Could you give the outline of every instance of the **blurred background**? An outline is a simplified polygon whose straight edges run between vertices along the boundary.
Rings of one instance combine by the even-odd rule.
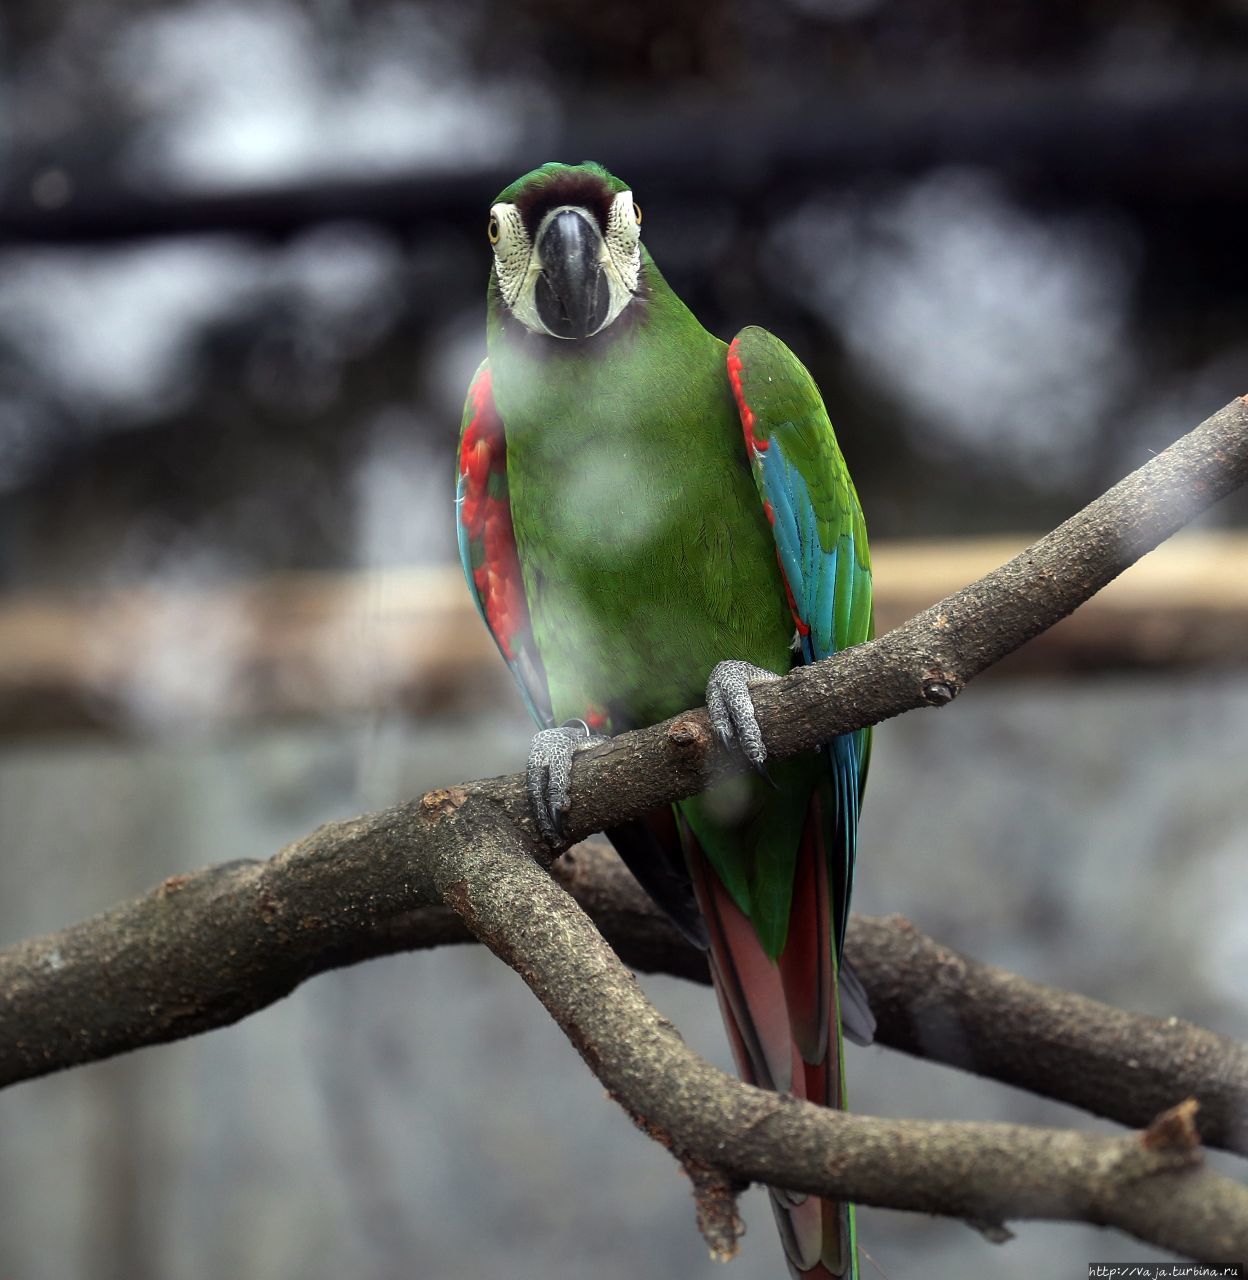
[[[1243,0],[1049,0],[602,0],[95,2],[0,0],[0,944],[71,923],[170,874],[233,857],[264,857],[317,823],[522,762],[530,729],[453,567],[452,458],[464,390],[483,349],[487,206],[503,184],[547,159],[598,159],[633,184],[654,258],[708,327],[726,338],[747,322],[772,327],[807,361],[823,389],[874,533],[881,622],[890,624],[996,563],[1248,387],[1248,4]],[[395,1277],[775,1277],[783,1270],[764,1196],[750,1193],[742,1257],[723,1272],[706,1258],[683,1179],[610,1103],[519,981],[488,956],[466,950],[384,960],[322,978],[237,1028],[10,1089],[0,1097],[0,1274],[5,1280]],[[928,932],[975,955],[1115,1003],[1248,1036],[1248,535],[1242,494],[941,714],[908,716],[879,732],[863,826],[857,909],[905,912]],[[1026,1224],[1001,1248],[961,1224],[864,1211],[864,1275],[1076,1278],[1088,1262],[1164,1256],[1091,1229]],[[850,1051],[851,1099],[863,1112],[1099,1126],[1083,1115],[875,1048]],[[728,1066],[711,993],[650,978],[645,985],[699,1051]]]

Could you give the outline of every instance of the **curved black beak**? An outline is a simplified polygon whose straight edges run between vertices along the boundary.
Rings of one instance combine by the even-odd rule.
[[[602,236],[591,214],[577,209],[563,209],[552,218],[542,233],[538,247],[543,272],[536,282],[535,300],[539,318],[552,335],[563,338],[582,339],[596,333],[606,321],[610,303],[609,286],[599,261]]]

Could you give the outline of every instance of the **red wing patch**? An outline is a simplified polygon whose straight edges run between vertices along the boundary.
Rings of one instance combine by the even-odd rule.
[[[730,345],[727,357],[727,367],[731,386],[748,448],[757,452],[765,452],[769,446],[769,440],[754,436],[755,414],[746,401],[742,384],[743,368],[738,349],[739,338],[735,338]]]
[[[609,732],[608,728],[610,719],[608,711],[602,706],[595,704],[589,704],[586,709],[583,718],[588,728],[595,733],[602,733]]]
[[[776,557],[785,591],[787,603],[795,623],[798,634],[802,636],[810,635],[810,627],[801,615],[789,581],[784,569],[783,560],[777,548]]]
[[[459,469],[464,482],[460,518],[471,545],[473,582],[489,627],[507,661],[518,658],[512,642],[529,632],[530,626],[506,489],[506,454],[503,424],[493,401],[491,370],[484,368],[475,380],[470,391],[473,414],[461,438]]]
[[[726,361],[730,384],[741,422],[750,462],[756,476],[760,476],[758,459],[770,446],[770,440],[755,435],[756,415],[746,400],[743,385],[743,365],[739,351],[739,336],[730,343]],[[810,628],[801,615],[784,567],[782,558],[777,547],[777,558],[788,604],[799,634],[803,636],[809,635]],[[770,525],[774,528],[776,519],[774,508],[770,500],[764,497],[763,502],[764,513]]]

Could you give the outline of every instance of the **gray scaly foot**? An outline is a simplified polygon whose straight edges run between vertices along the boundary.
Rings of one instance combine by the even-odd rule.
[[[549,843],[557,845],[563,843],[562,814],[569,807],[570,799],[569,793],[573,758],[576,752],[607,740],[603,736],[593,734],[582,720],[571,720],[560,726],[539,731],[533,738],[526,768],[526,783],[531,809],[542,835]]]
[[[750,685],[779,679],[778,674],[744,661],[729,660],[718,663],[711,672],[706,689],[706,704],[712,726],[725,745],[736,743],[753,766],[762,776],[768,777],[765,765],[767,754],[749,690]]]

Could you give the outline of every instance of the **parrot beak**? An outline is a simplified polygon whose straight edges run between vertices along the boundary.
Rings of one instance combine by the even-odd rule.
[[[557,211],[542,231],[537,245],[542,271],[535,288],[535,300],[538,316],[551,336],[569,339],[582,339],[597,333],[606,322],[610,309],[610,288],[602,263],[603,242],[601,233],[592,215],[581,209],[569,207]]]

